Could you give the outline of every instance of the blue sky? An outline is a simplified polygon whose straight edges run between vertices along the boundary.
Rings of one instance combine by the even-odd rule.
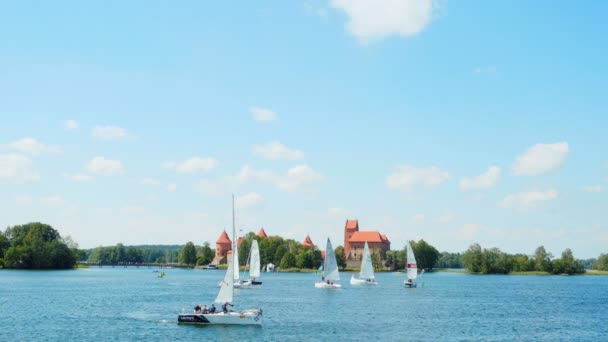
[[[41,220],[72,236],[83,247],[116,244],[214,242],[223,228],[231,226],[230,193],[237,195],[237,223],[247,231],[264,226],[268,233],[303,240],[307,233],[318,244],[328,236],[342,245],[342,228],[347,218],[359,218],[362,229],[384,231],[397,249],[408,239],[425,239],[441,250],[463,251],[473,242],[511,252],[531,253],[541,243],[556,255],[569,246],[577,257],[592,257],[608,252],[608,208],[607,101],[605,94],[608,26],[603,22],[608,5],[602,2],[584,5],[573,2],[439,1],[333,0],[329,1],[181,2],[177,5],[161,1],[52,2],[25,1],[0,3],[0,199],[0,227]]]

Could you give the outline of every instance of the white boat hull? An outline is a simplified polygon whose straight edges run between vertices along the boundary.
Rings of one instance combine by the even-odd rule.
[[[330,289],[341,288],[341,285],[336,283],[333,283],[329,284],[326,282],[316,282],[315,284],[315,288],[325,288]]]
[[[359,279],[354,277],[354,274],[351,278],[350,283],[351,285],[356,286],[373,286],[377,285],[377,282],[373,278],[369,280],[365,279]]]
[[[178,324],[205,325],[261,325],[263,320],[261,310],[256,309],[252,309],[241,312],[230,312],[226,313],[222,312],[211,314],[186,314],[178,315]]]
[[[413,288],[417,287],[416,283],[412,282],[404,281],[404,284],[406,288]]]

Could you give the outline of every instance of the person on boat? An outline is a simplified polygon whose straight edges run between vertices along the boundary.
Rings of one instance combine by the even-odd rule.
[[[216,308],[214,304],[212,304],[209,310],[209,313],[214,313],[216,312]]]
[[[207,309],[207,305],[204,305],[202,309],[202,314],[208,314],[209,312],[208,307]]]
[[[234,306],[228,302],[227,302],[223,304],[222,307],[223,312],[226,313],[229,311],[228,306]]]
[[[194,313],[196,314],[200,313],[201,309],[201,308],[200,304],[197,304],[194,308]]]
[[[328,280],[325,282],[328,284],[330,284],[330,281]]]

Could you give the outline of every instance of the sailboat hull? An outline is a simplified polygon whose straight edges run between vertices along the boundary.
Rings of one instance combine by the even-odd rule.
[[[372,278],[368,280],[369,279],[359,279],[354,277],[354,274],[351,278],[350,283],[351,285],[356,286],[373,286],[377,285],[377,282]]]
[[[332,289],[341,288],[341,285],[339,284],[333,283],[329,284],[326,282],[316,282],[315,284],[315,288],[321,288]]]
[[[248,279],[240,282],[238,287],[243,288],[253,288],[258,287],[262,285],[262,282],[257,280],[252,280]],[[236,288],[236,283],[235,286]]]
[[[412,283],[405,281],[404,280],[404,284],[406,288],[413,288],[417,287],[416,283]]]
[[[178,324],[199,325],[261,325],[263,320],[261,311],[257,309],[252,309],[241,312],[233,312],[223,313],[223,312],[211,314],[186,314],[178,315]]]

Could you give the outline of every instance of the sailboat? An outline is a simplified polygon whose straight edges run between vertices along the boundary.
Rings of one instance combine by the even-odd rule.
[[[315,282],[315,288],[339,288],[342,286],[336,282],[340,280],[338,267],[335,255],[334,248],[333,250],[329,237],[327,241],[325,258],[323,268],[324,269],[323,274],[322,280],[318,282]]]
[[[234,289],[234,258],[229,258],[226,272],[219,291],[214,303],[223,309],[218,312],[196,312],[192,314],[182,314],[178,315],[178,324],[211,325],[262,325],[262,308],[249,309],[239,312],[234,311],[229,308],[233,307]],[[234,196],[233,199],[233,237],[235,236],[234,231]]]
[[[244,288],[261,285],[263,283],[259,280],[260,276],[260,268],[261,270],[260,261],[260,256],[258,244],[257,240],[252,240],[252,244],[250,252],[249,263],[249,279],[242,280],[239,287]]]
[[[414,253],[409,241],[408,241],[406,245],[407,251],[407,259],[406,263],[407,267],[407,278],[404,282],[404,285],[409,288],[416,287],[415,281],[418,276],[418,270]]]
[[[370,254],[368,244],[369,243],[365,242],[364,249],[362,257],[361,268],[359,274],[359,278],[355,278],[354,274],[351,277],[350,284],[355,286],[359,285],[368,286],[377,285],[374,274],[374,269],[372,263]]]

